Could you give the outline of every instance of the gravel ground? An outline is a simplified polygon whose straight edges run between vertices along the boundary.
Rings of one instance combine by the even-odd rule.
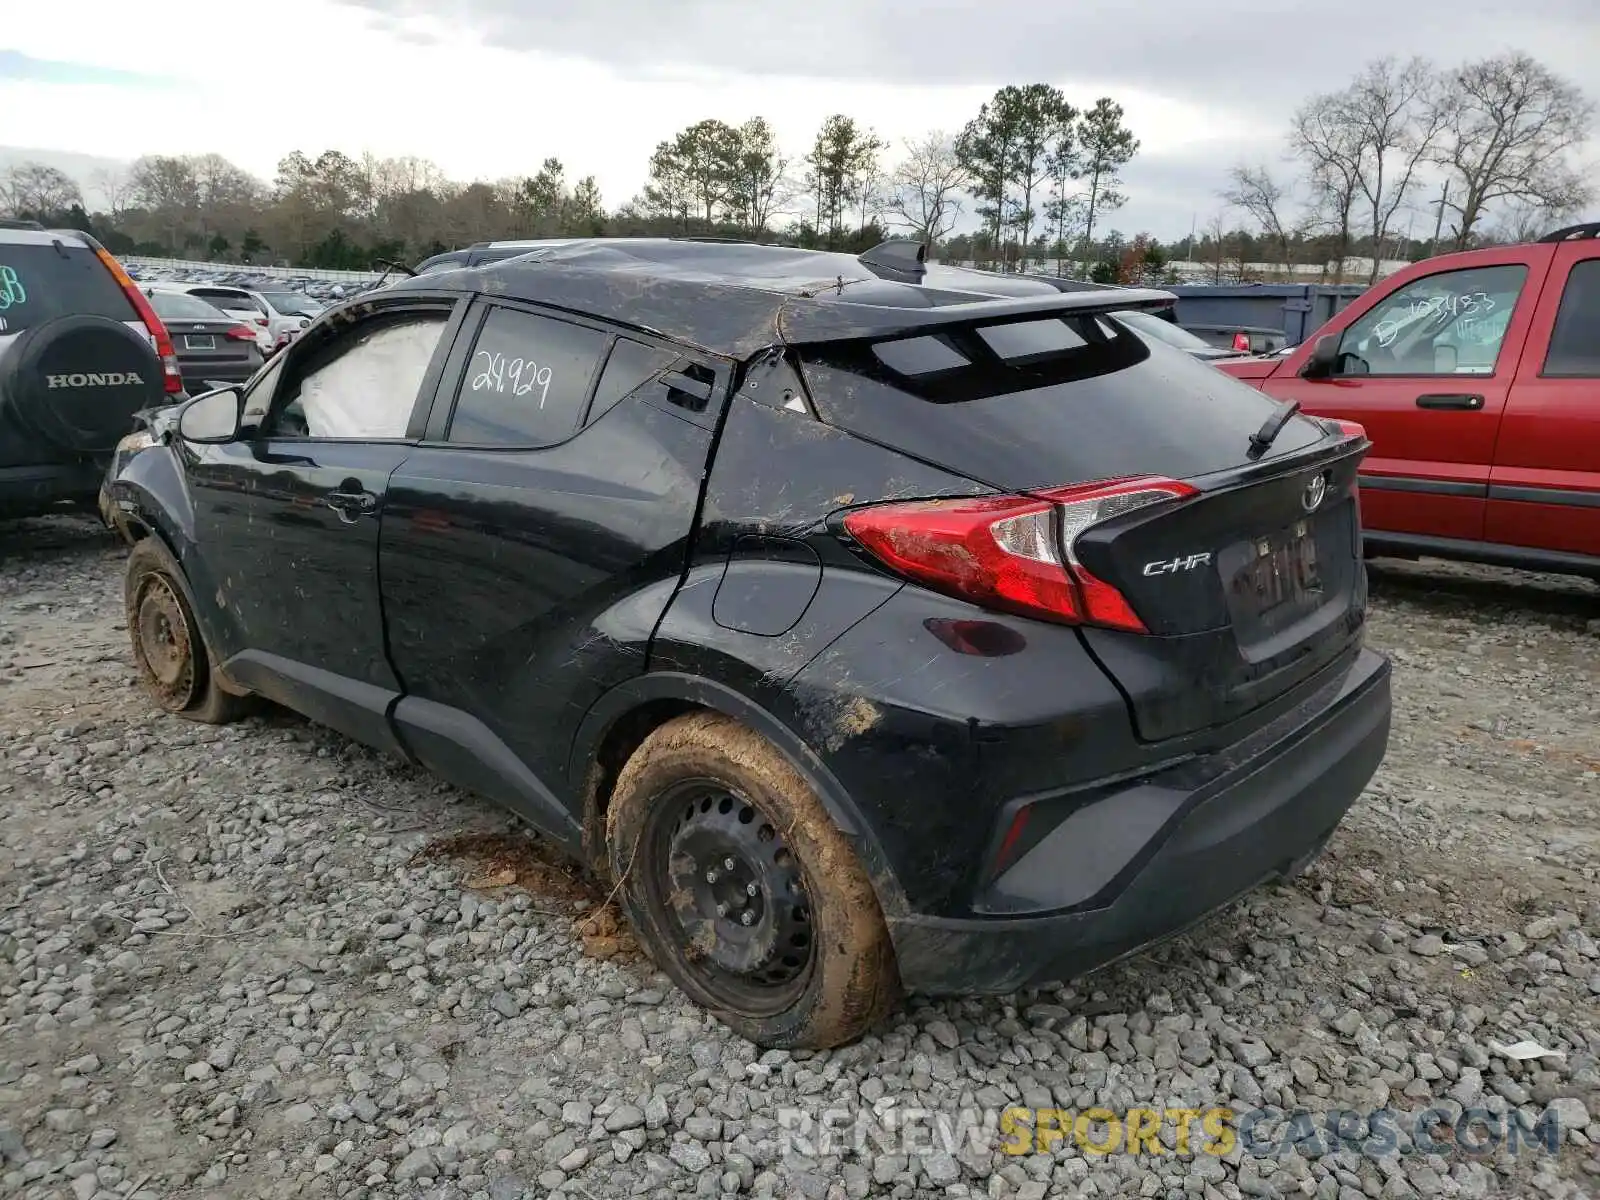
[[[831,1054],[765,1052],[730,1036],[642,962],[602,901],[486,804],[284,713],[217,730],[158,716],[135,687],[120,605],[121,551],[94,524],[65,518],[0,527],[0,1196],[25,1197],[467,1197],[680,1195],[949,1196],[1577,1196],[1600,1190],[1600,780],[1600,591],[1583,582],[1434,564],[1375,567],[1371,642],[1395,656],[1397,712],[1390,758],[1318,864],[1292,886],[1268,889],[1162,949],[1064,988],[996,1000],[905,1003],[873,1037]],[[1088,1154],[1071,1136],[1019,1157],[957,1123],[1015,1105],[1082,1110],[1155,1108],[1395,1111],[1441,1110],[1446,1130],[1419,1144],[1403,1120],[1390,1154],[1327,1137],[1273,1155],[1281,1120],[1219,1155],[1166,1131],[1140,1154]],[[1475,1109],[1500,1127],[1557,1129],[1561,1147],[1470,1154],[1447,1137],[1454,1116]],[[1523,1040],[1553,1053],[1519,1062],[1498,1049]],[[818,1131],[834,1109],[856,1123],[831,1140]]]

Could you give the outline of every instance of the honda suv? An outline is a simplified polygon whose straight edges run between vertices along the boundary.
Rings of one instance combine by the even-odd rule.
[[[642,945],[688,994],[759,1045],[818,1048],[854,1039],[885,1012],[897,993],[1003,992],[1068,978],[1165,938],[1266,880],[1292,876],[1316,855],[1384,757],[1390,722],[1389,664],[1362,644],[1366,598],[1354,480],[1367,444],[1358,427],[1309,418],[1118,322],[1113,312],[1161,309],[1170,294],[1126,289],[1005,296],[885,279],[849,256],[749,245],[599,240],[546,247],[513,260],[413,277],[330,310],[244,389],[221,389],[156,414],[111,469],[108,508],[129,542],[127,624],[145,686],[166,711],[213,723],[233,718],[253,693],[505,804],[613,883]]]
[[[182,393],[176,356],[163,324],[117,261],[89,235],[69,230],[46,230],[36,222],[0,221],[0,518],[34,515],[64,504],[93,508],[114,444],[134,427],[133,413]]]

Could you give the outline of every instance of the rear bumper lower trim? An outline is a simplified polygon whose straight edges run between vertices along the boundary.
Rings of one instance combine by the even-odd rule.
[[[1134,874],[1096,908],[1018,917],[935,918],[916,914],[889,919],[903,981],[908,990],[925,993],[1000,993],[1070,979],[1177,935],[1265,881],[1295,875],[1321,848],[1377,769],[1387,748],[1391,711],[1388,661],[1372,651],[1363,651],[1338,699],[1273,746],[1236,764],[1176,807],[1176,815],[1148,841],[1157,845]]]

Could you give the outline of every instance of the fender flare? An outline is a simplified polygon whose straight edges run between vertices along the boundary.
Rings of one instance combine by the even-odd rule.
[[[756,731],[776,746],[814,792],[837,827],[855,845],[872,882],[885,918],[910,912],[902,890],[874,831],[849,793],[812,747],[778,716],[735,689],[701,676],[675,671],[653,671],[613,687],[591,706],[575,733],[566,771],[572,795],[586,795],[586,774],[596,752],[615,725],[629,713],[652,701],[679,700],[725,715]]]

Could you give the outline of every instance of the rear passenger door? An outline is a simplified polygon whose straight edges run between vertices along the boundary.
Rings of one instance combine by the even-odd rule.
[[[479,301],[457,340],[435,399],[424,440],[390,478],[380,542],[380,573],[390,652],[405,692],[393,715],[401,736],[414,755],[441,775],[495,797],[576,847],[578,818],[558,800],[574,729],[596,697],[644,669],[649,637],[680,582],[694,528],[711,441],[729,381],[729,366],[661,341],[525,306]]]
[[[1600,243],[1591,238],[1561,244],[1539,301],[1522,364],[1510,393],[1491,476],[1486,541],[1600,559]]]

